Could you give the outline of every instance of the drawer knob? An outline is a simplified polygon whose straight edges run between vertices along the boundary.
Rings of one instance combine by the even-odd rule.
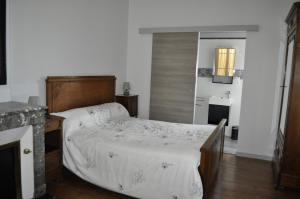
[[[23,150],[24,155],[25,154],[28,154],[32,152],[30,149],[26,148]]]

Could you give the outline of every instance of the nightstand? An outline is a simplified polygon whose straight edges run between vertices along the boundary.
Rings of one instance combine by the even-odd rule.
[[[121,95],[116,95],[115,98],[116,98],[116,102],[117,102],[123,105],[128,111],[131,117],[137,117],[138,115],[138,95],[131,95],[127,96]]]
[[[62,175],[62,126],[64,118],[63,117],[53,116],[51,115],[46,117],[45,132],[45,170],[46,182],[48,183],[52,181],[59,180],[61,179]]]

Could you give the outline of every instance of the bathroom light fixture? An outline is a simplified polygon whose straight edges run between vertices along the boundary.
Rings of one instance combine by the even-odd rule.
[[[234,74],[234,69],[236,53],[236,49],[232,48],[216,48],[215,51],[215,66],[214,75],[217,76],[228,76],[232,77]]]

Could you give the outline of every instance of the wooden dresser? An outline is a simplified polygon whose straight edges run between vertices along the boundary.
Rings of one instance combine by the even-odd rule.
[[[289,188],[300,188],[300,17],[300,3],[295,3],[292,8],[286,20],[288,26],[287,35],[288,33],[287,46],[286,66],[282,74],[281,90],[282,94],[280,106],[280,115],[278,125],[278,130],[276,144],[274,152],[273,164],[273,168],[275,179],[276,188],[288,187]]]

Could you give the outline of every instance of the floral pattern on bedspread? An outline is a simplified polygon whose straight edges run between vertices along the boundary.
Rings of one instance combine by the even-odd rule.
[[[213,127],[203,131],[203,128],[194,125],[184,124],[171,123],[158,121],[146,120],[134,118],[128,118],[130,119],[111,120],[98,126],[101,128],[109,131],[118,132],[114,136],[115,140],[125,139],[126,136],[126,141],[134,142],[143,144],[143,146],[152,145],[153,143],[151,140],[150,144],[146,138],[151,137],[151,139],[155,139],[157,145],[165,146],[165,147],[179,144],[183,145],[188,144],[193,144],[195,150],[199,150],[201,145],[208,137],[211,133],[211,129],[215,127]],[[93,129],[89,129],[92,131],[98,131]]]
[[[91,126],[80,125],[79,129],[71,133],[67,133],[67,147],[71,148],[74,146],[80,153],[84,161],[73,163],[79,169],[76,174],[100,186],[106,187],[115,191],[142,198],[175,198],[179,199],[184,198],[201,198],[202,194],[202,183],[197,169],[200,161],[200,147],[213,131],[214,126],[197,126],[185,124],[179,124],[130,118],[114,120],[110,120],[104,123]]]

